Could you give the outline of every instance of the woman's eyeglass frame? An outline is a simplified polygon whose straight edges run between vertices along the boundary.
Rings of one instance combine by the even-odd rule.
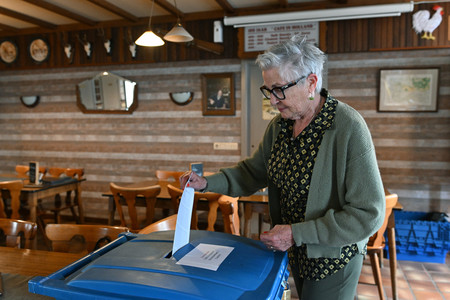
[[[270,99],[270,94],[272,94],[279,100],[285,100],[286,97],[284,91],[289,88],[293,86],[297,85],[298,82],[305,78],[306,78],[306,76],[302,76],[296,80],[290,82],[285,85],[281,86],[276,86],[271,89],[265,86],[264,85],[260,87],[260,90],[266,99]],[[274,92],[274,91],[278,91],[281,93],[282,97],[281,97]]]

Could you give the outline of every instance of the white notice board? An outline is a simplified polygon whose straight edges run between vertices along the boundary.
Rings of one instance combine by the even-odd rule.
[[[245,52],[263,51],[272,46],[290,38],[295,35],[300,34],[307,36],[308,41],[312,42],[319,46],[319,22],[305,22],[301,23],[283,24],[273,25],[251,26],[245,27]]]

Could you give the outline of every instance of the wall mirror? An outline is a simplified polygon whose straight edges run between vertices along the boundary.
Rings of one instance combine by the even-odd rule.
[[[170,93],[170,98],[175,104],[180,105],[186,105],[192,101],[193,99],[194,93],[192,92],[173,92],[175,93]]]
[[[77,85],[77,104],[81,111],[85,113],[107,113],[130,114],[136,109],[138,103],[137,96],[137,83],[132,81],[108,72],[103,72],[90,79],[83,81]]]

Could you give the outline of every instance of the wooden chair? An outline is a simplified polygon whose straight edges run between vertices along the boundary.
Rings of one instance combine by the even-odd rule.
[[[177,214],[174,214],[151,224],[145,227],[138,232],[140,234],[148,234],[152,232],[160,231],[175,230],[176,228]]]
[[[122,207],[123,204],[128,207],[128,216],[130,220],[131,226],[128,226],[132,232],[137,232],[141,228],[139,224],[138,219],[136,207],[136,197],[141,196],[145,198],[146,204],[146,219],[145,224],[146,226],[152,223],[154,217],[154,213],[157,197],[161,190],[161,186],[157,185],[135,188],[125,187],[119,186],[114,183],[110,183],[110,189],[113,195],[115,202],[115,204],[121,220],[121,226],[127,226],[127,224],[124,213]]]
[[[206,230],[210,231],[214,231],[214,225],[216,221],[217,217],[217,210],[219,206],[218,199],[223,195],[209,192],[205,193],[195,192],[194,195],[194,200],[192,214],[191,229],[198,229],[198,218],[197,211],[198,201],[202,199],[208,201],[209,208],[208,213],[208,224]],[[176,213],[178,212],[179,200],[180,202],[183,191],[180,189],[170,184],[167,185],[169,194],[170,194],[173,207]]]
[[[23,178],[27,178],[29,177],[28,173],[29,169],[29,166],[25,165],[16,165],[15,169],[18,176],[18,177]],[[39,169],[39,173],[41,173],[44,175],[46,174],[47,170],[48,169],[44,166],[40,166]]]
[[[8,202],[5,206],[4,199],[10,199],[10,207],[11,213],[10,217],[13,219],[19,219],[20,199],[20,194],[24,184],[22,180],[14,180],[10,181],[6,181],[0,182],[0,190],[4,189],[9,191],[9,195],[3,191],[1,191],[2,199],[0,199],[0,218],[7,218],[7,210],[9,214]]]
[[[388,224],[388,220],[392,212],[392,211],[398,200],[398,194],[386,194],[386,211],[384,220],[383,224],[380,228],[374,235],[370,237],[367,247],[367,254],[369,255],[373,274],[378,290],[379,296],[381,300],[385,299],[384,295],[381,275],[380,264],[380,258],[382,258],[382,252],[385,246],[384,233],[386,230]]]
[[[129,231],[127,227],[122,227],[103,225],[68,224],[48,224],[45,229],[46,236],[51,242],[52,251],[62,252],[81,253],[88,253],[98,249],[117,238],[120,233]]]
[[[37,224],[33,222],[13,219],[0,218],[0,229],[6,237],[6,246],[16,248],[23,248],[30,249],[32,245],[32,242],[36,236],[37,228]]]
[[[238,208],[238,201],[239,197],[232,197],[225,195],[223,195],[218,199],[219,207],[222,213],[224,225],[224,231],[231,234],[236,235],[240,235],[240,222]]]
[[[173,181],[177,182],[179,181],[179,177],[180,177],[186,172],[180,171],[174,171],[160,170],[156,170],[156,178],[160,180]]]
[[[76,223],[80,223],[79,217],[74,209],[78,207],[78,192],[76,189],[72,197],[72,191],[68,191],[65,197],[65,201],[62,201],[60,194],[56,195],[54,199],[40,199],[38,206],[38,212],[39,224],[40,226],[45,224],[44,219],[52,218],[54,223],[61,223],[61,213],[65,210],[70,210],[73,218]],[[53,177],[58,177],[65,176],[73,178],[82,179],[84,174],[84,168],[70,168],[50,167],[47,172]]]
[[[54,167],[50,167],[48,170],[48,174],[52,177],[59,177],[63,174],[65,173],[66,169],[67,168]]]

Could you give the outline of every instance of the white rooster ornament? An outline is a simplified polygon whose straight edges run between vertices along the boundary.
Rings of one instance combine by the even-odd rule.
[[[432,9],[436,11],[430,19],[430,13],[426,10],[421,10],[416,12],[413,16],[413,28],[417,34],[423,33],[421,38],[426,39],[430,39],[434,40],[435,38],[431,33],[439,26],[442,21],[442,15],[444,14],[442,6],[436,5]]]

